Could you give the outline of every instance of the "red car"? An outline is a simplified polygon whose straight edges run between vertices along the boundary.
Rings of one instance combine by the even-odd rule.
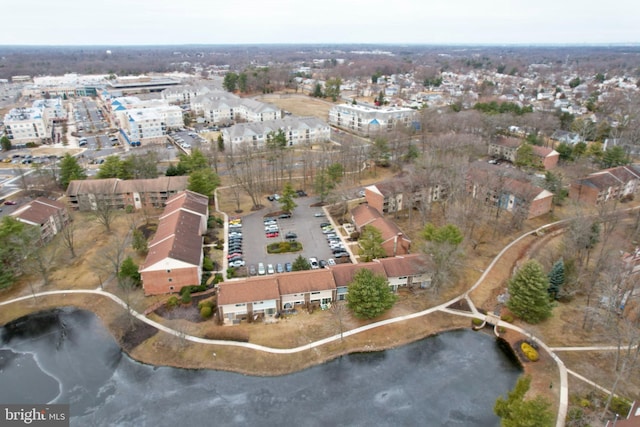
[[[271,233],[266,233],[266,237],[269,238],[274,238],[279,236],[279,233],[277,232],[269,232]]]
[[[17,203],[17,202],[9,200],[8,200],[3,203],[6,205],[16,205]]]
[[[230,259],[236,257],[240,257],[242,256],[242,252],[234,252],[236,253],[229,254],[227,258]]]

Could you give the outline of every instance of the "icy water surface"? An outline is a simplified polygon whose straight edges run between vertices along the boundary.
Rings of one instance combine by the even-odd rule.
[[[0,403],[71,403],[71,426],[234,426],[256,425],[275,426],[499,426],[499,420],[492,412],[494,401],[513,387],[521,371],[501,351],[492,337],[471,331],[448,332],[395,349],[382,352],[349,355],[297,373],[276,377],[256,377],[210,370],[190,370],[142,365],[125,356],[96,316],[89,312],[75,309],[60,309],[29,316],[0,328]]]

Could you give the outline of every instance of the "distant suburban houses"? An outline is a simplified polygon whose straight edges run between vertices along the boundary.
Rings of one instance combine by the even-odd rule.
[[[164,176],[153,179],[122,180],[117,178],[82,180],[71,181],[66,192],[69,204],[74,209],[82,211],[96,211],[102,204],[115,209],[125,209],[128,205],[135,209],[150,207],[161,208],[170,197],[186,189],[188,182],[188,176]]]

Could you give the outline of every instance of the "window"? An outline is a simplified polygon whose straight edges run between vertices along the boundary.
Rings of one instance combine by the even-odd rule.
[[[171,273],[171,270],[169,269],[167,269],[167,273]]]
[[[175,290],[174,289],[174,286],[170,286],[169,289],[171,291]]]
[[[172,282],[172,278],[168,278],[168,282]]]

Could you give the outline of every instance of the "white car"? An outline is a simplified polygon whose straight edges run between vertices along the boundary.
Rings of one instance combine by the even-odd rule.
[[[327,261],[327,263],[329,266],[333,266],[337,264],[336,263],[334,259],[333,258],[329,258]]]
[[[265,267],[263,263],[261,261],[258,265],[258,275],[265,275],[266,273]]]
[[[312,269],[319,269],[319,263],[317,259],[318,258],[312,257],[308,260],[310,264]]]
[[[274,274],[275,272],[273,264],[268,264],[267,267],[267,274]]]
[[[230,267],[241,267],[245,265],[245,261],[243,260],[237,260],[230,263],[229,264]]]

